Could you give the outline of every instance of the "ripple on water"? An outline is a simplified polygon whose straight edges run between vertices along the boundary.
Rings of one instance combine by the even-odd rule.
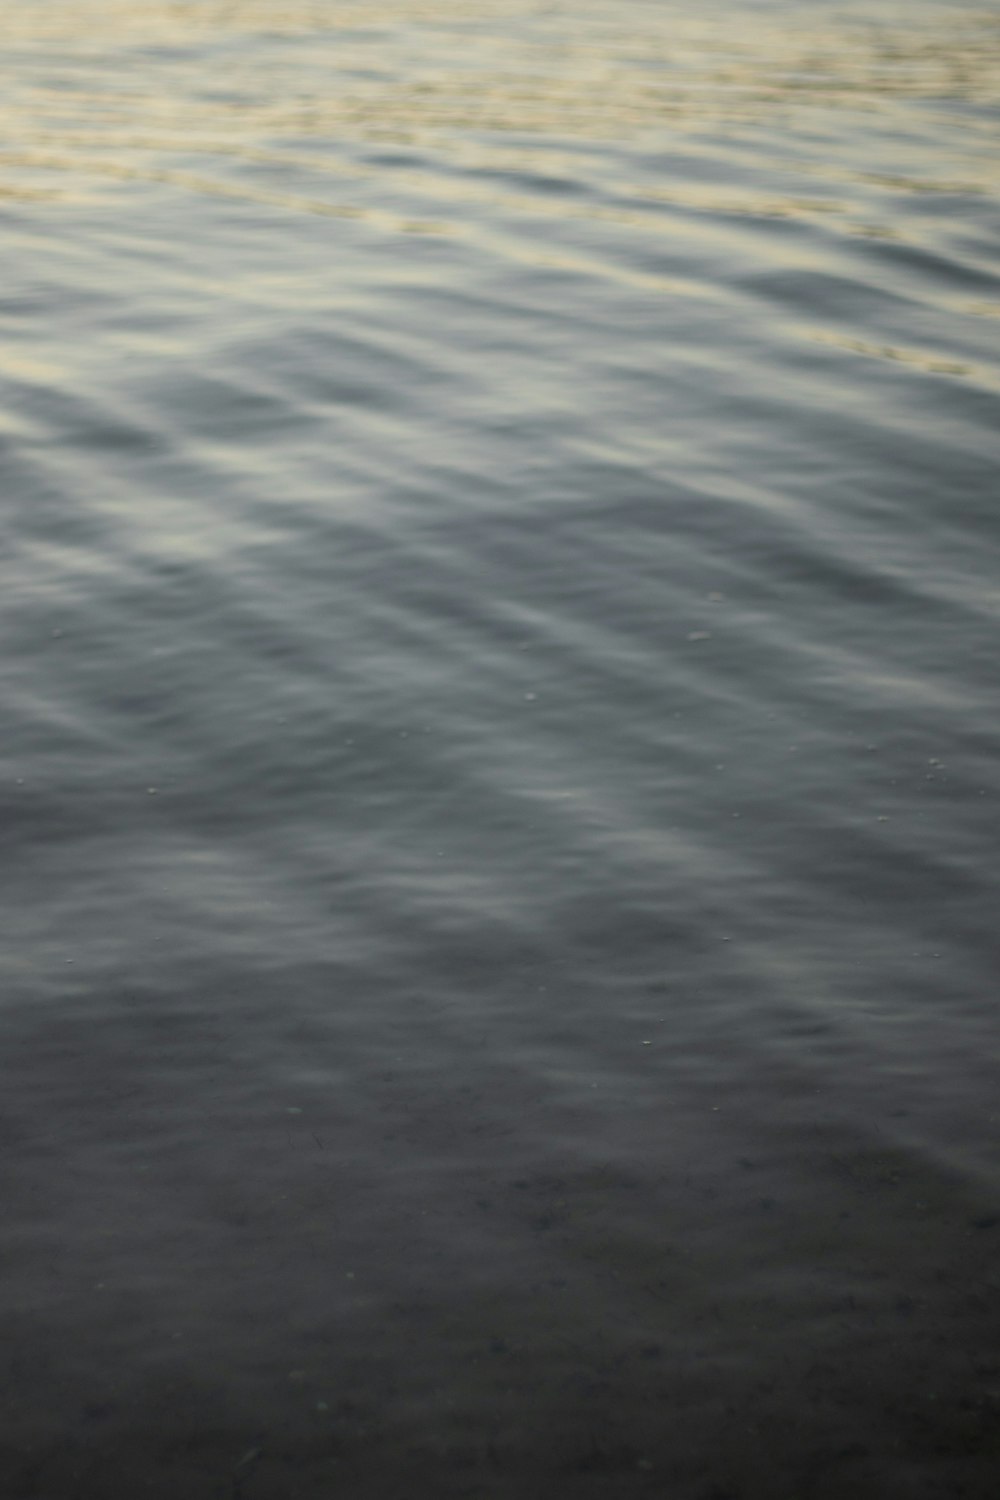
[[[0,193],[8,267],[0,305],[2,616],[3,1056],[5,1343],[13,1362],[0,1472],[10,1494],[316,1495],[619,1494],[875,1496],[995,1495],[996,1340],[990,1304],[997,1227],[995,974],[996,314],[994,123],[1000,31],[984,6],[728,6],[392,3],[55,0],[3,10]]]

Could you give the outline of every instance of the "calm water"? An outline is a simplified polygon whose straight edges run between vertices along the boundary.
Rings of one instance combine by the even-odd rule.
[[[0,22],[3,901],[0,1486],[10,1500],[104,1500],[113,1494],[197,1500],[812,1500],[995,1497],[1000,1471],[1000,1069],[997,1050],[1000,563],[1000,19],[989,4],[592,0],[7,0]]]

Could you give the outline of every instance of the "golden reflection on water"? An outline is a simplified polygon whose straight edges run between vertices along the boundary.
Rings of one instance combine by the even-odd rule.
[[[585,0],[540,9],[526,0],[390,0],[374,6],[331,0],[54,0],[8,0],[0,15],[0,67],[9,75],[0,117],[4,135],[30,145],[59,143],[69,159],[96,136],[115,155],[174,149],[228,151],[270,138],[351,136],[414,142],[429,132],[524,133],[581,140],[629,137],[649,128],[702,129],[834,106],[885,114],[899,100],[951,100],[990,107],[1000,98],[1000,18],[987,7],[945,11],[883,4],[835,11],[809,6],[771,9],[713,6],[696,13],[681,3],[614,5]],[[970,117],[969,132],[991,125]]]
[[[678,0],[575,0],[543,6],[526,0],[388,0],[377,5],[325,0],[8,0],[0,15],[0,199],[55,211],[137,188],[166,188],[192,199],[231,199],[281,212],[362,222],[393,235],[487,238],[508,259],[704,298],[727,295],[719,280],[690,281],[672,264],[605,256],[575,235],[574,221],[627,226],[637,245],[723,243],[735,257],[752,222],[794,220],[862,240],[920,243],[924,200],[933,195],[995,193],[995,127],[1000,88],[1000,16],[990,7],[898,3],[753,6],[746,0],[696,10]],[[964,375],[962,365],[875,343],[852,351]],[[562,241],[537,228],[549,220],[566,227]],[[992,315],[968,298],[970,316]]]
[[[827,344],[865,357],[885,360],[911,366],[929,373],[973,378],[984,387],[1000,391],[1000,376],[986,365],[952,359],[929,351],[876,342],[825,330],[815,330],[809,335],[815,342]]]

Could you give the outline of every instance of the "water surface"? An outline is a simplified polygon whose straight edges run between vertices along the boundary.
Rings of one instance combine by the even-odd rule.
[[[12,1497],[270,1500],[657,1496],[672,1500],[994,1500],[1000,1447],[997,889],[998,416],[1000,23],[987,4],[864,5],[492,0],[9,1],[0,20],[2,813],[3,1493]]]

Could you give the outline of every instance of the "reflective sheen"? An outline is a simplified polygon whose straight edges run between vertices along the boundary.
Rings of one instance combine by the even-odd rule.
[[[0,1495],[48,1500],[355,1500],[942,1500],[995,1500],[1000,1375],[994,1302],[1000,1195],[997,1149],[998,414],[1000,21],[987,4],[488,0],[9,0],[0,13],[0,631],[2,1203]]]

